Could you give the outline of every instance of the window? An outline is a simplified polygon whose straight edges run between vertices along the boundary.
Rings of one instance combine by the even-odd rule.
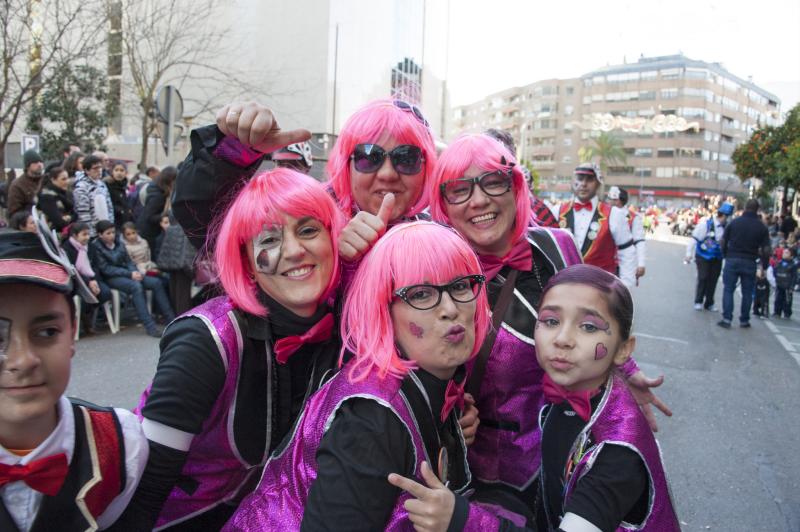
[[[652,157],[652,148],[636,148],[634,151],[633,156],[636,157]]]
[[[640,73],[640,79],[643,80],[651,80],[656,79],[657,75],[657,71],[652,70],[654,71],[645,71]]]
[[[707,70],[703,69],[687,68],[685,72],[686,78],[691,79],[706,79],[709,77],[709,73]]]
[[[702,158],[702,154],[703,150],[694,148],[678,148],[677,153],[677,157],[692,158]]]
[[[566,105],[564,108],[564,115],[566,116],[570,116],[572,115],[574,111],[574,107],[571,105]]]
[[[634,170],[633,166],[608,166],[608,175],[629,175],[633,174]]]
[[[677,169],[677,177],[692,178],[701,178],[701,171],[699,168],[689,167],[681,167]]]
[[[663,80],[678,79],[682,78],[682,68],[674,68],[670,69],[664,69],[660,70],[660,75]]]
[[[702,119],[706,117],[706,110],[702,108],[685,107],[680,109],[680,113],[683,117],[688,118],[698,118]]]
[[[572,96],[574,93],[574,87],[572,86],[567,86],[565,89],[565,95],[570,96]]]
[[[657,167],[656,170],[656,178],[672,178],[674,175],[674,169],[671,167]]]
[[[652,175],[652,169],[648,167],[637,167],[634,171],[634,175],[637,177],[651,177]]]
[[[562,157],[562,163],[571,163],[572,161],[572,157],[568,155],[566,155]]]
[[[674,156],[674,150],[672,149],[658,149],[657,153],[657,157],[660,158],[673,158]]]
[[[639,94],[639,100],[647,101],[648,100],[655,100],[656,98],[656,92],[654,91],[640,91]]]
[[[669,88],[667,89],[662,89],[660,95],[661,93],[661,99],[673,99],[678,97],[678,89],[676,88]]]
[[[571,138],[568,137],[563,139],[563,145],[566,146],[572,146],[572,138]]]

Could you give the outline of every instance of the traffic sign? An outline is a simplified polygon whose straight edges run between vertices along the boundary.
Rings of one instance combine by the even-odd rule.
[[[34,150],[40,153],[40,136],[35,134],[23,134],[21,137],[20,148],[22,156],[27,150]]]

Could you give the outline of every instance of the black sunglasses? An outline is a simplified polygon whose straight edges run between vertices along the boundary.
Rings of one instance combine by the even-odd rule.
[[[430,128],[428,121],[424,117],[424,116],[419,108],[403,100],[396,99],[392,101],[394,105],[401,110],[413,113],[417,120],[421,123],[426,127]]]
[[[407,286],[396,290],[394,294],[413,308],[420,310],[426,310],[436,307],[440,302],[444,291],[448,292],[453,301],[461,303],[471,302],[477,298],[486,279],[484,275],[468,275],[456,279],[445,285],[420,284]]]
[[[394,168],[399,174],[412,175],[420,172],[425,159],[420,148],[412,145],[400,145],[388,152],[382,147],[376,144],[357,144],[350,157],[353,161],[355,170],[362,173],[372,173],[377,171],[383,164],[387,155],[388,155]]]
[[[469,200],[473,193],[476,183],[487,196],[499,196],[504,194],[510,190],[512,184],[511,171],[506,171],[494,170],[483,173],[473,178],[468,178],[464,177],[447,181],[440,185],[440,190],[446,201],[450,204],[460,204]]]

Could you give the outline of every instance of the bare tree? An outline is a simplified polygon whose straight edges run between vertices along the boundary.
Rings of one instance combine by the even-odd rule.
[[[234,53],[229,28],[220,23],[222,11],[230,4],[230,0],[112,0],[122,5],[122,33],[123,51],[138,106],[142,137],[140,165],[146,165],[148,150],[148,137],[155,131],[154,100],[159,86],[173,84],[183,91],[190,115],[195,116],[207,110],[221,105],[230,99],[253,90],[238,73],[225,66],[225,58]]]
[[[0,0],[0,169],[5,167],[5,146],[14,132],[19,120],[27,111],[29,105],[37,96],[41,88],[48,85],[51,79],[76,62],[86,62],[92,59],[105,36],[95,28],[105,23],[104,14],[98,19],[96,13],[104,13],[101,0]]]

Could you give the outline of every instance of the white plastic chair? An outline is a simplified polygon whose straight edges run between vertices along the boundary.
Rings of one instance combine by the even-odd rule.
[[[112,301],[107,301],[102,305],[111,333],[116,334],[119,330],[119,325],[118,327],[119,319],[118,314],[114,317],[112,310]],[[76,316],[75,323],[76,321],[75,341],[79,340],[80,334],[80,328],[82,301],[81,297],[76,295],[73,299],[75,308]]]
[[[112,298],[110,303],[112,304],[113,310],[114,321],[117,332],[120,330],[121,298],[119,290],[110,288]],[[145,293],[148,311],[152,314],[152,294],[150,290],[146,290]]]

